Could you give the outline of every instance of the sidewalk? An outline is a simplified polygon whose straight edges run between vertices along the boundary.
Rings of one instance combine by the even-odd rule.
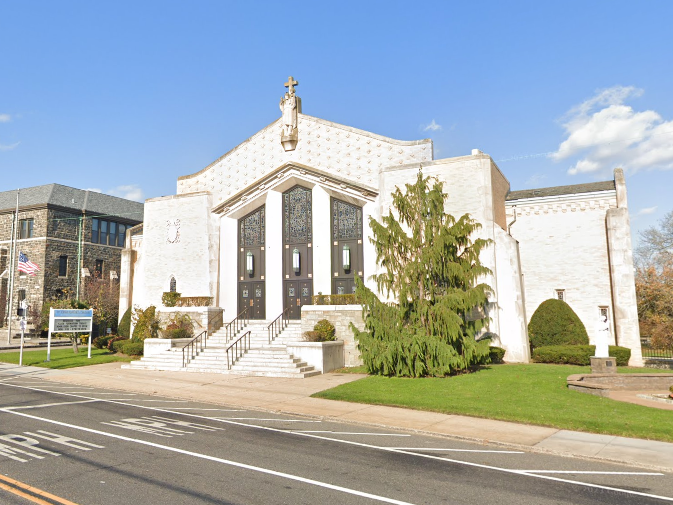
[[[425,434],[519,447],[529,451],[596,459],[638,466],[673,473],[673,443],[668,443],[564,430],[456,415],[443,414],[391,407],[334,401],[309,397],[314,393],[362,378],[360,374],[325,374],[303,379],[291,379],[241,376],[222,374],[154,371],[122,369],[120,362],[63,370],[56,370],[0,364],[0,372],[13,367],[12,373],[38,374],[41,378],[57,382],[146,394],[290,414],[313,416],[352,423],[412,431]]]

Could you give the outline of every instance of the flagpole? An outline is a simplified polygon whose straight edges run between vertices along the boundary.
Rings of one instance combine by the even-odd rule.
[[[15,268],[16,250],[17,242],[16,238],[18,225],[19,199],[19,195],[20,189],[17,189],[15,218],[13,223],[12,232],[12,253],[10,259],[10,284],[9,303],[8,326],[8,332],[7,343],[11,346],[12,333],[11,335],[12,323],[13,301],[13,293],[15,277]]]

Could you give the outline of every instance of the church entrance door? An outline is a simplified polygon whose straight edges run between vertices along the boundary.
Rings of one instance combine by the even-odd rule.
[[[263,282],[245,282],[243,283],[239,283],[239,312],[248,307],[248,315],[249,319],[265,319],[265,287]]]
[[[301,306],[312,302],[313,287],[312,274],[312,190],[301,186],[295,186],[283,194],[283,243],[284,309],[289,309],[288,319],[301,319]]]
[[[248,312],[247,317],[251,319],[266,319],[265,306],[265,207],[263,206],[239,220],[239,236],[238,243],[239,247],[238,270],[239,279],[238,286],[238,309],[239,313],[247,308]]]
[[[285,293],[284,306],[289,309],[287,316],[290,319],[301,319],[301,306],[312,303],[312,283],[305,281],[285,281]]]

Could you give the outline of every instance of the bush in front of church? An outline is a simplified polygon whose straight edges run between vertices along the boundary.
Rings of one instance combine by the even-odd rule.
[[[119,323],[117,330],[118,335],[128,338],[130,338],[130,329],[132,313],[130,306],[124,313]]]
[[[357,298],[363,306],[364,332],[351,325],[363,363],[370,374],[404,377],[445,376],[464,372],[489,362],[489,338],[481,338],[489,321],[487,313],[488,297],[491,287],[479,281],[492,272],[480,262],[480,252],[492,242],[477,237],[481,225],[466,214],[457,219],[443,211],[448,196],[443,190],[443,183],[436,178],[424,177],[420,170],[415,184],[406,184],[404,193],[398,187],[393,194],[393,209],[379,222],[370,217],[369,222],[372,231],[377,263],[381,266],[380,274],[373,276],[379,292],[395,298],[396,303],[383,303],[371,289],[367,288],[359,277],[355,277]]]
[[[152,305],[145,309],[141,309],[140,307],[135,307],[132,317],[135,323],[132,338],[135,341],[143,341],[148,338],[157,338],[160,325],[159,317],[156,314],[156,307]]]
[[[533,361],[540,363],[564,364],[579,365],[590,365],[590,358],[595,355],[595,345],[555,345],[535,348],[531,356]],[[609,346],[609,355],[615,358],[617,366],[627,366],[631,355],[631,349],[618,346]]]
[[[528,326],[529,340],[532,349],[545,346],[570,345],[589,345],[589,338],[585,326],[574,311],[566,302],[556,299],[549,299],[540,304],[532,316]]]

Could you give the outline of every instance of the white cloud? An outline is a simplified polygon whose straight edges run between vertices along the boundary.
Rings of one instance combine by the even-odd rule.
[[[655,213],[658,207],[656,206],[652,207],[650,207],[641,209],[636,215],[639,216],[643,215],[647,215]]]
[[[441,130],[442,126],[436,123],[434,119],[433,119],[431,123],[423,127],[423,131],[434,131]]]
[[[108,194],[131,200],[142,202],[144,201],[144,195],[142,190],[139,186],[135,185],[122,185],[107,191]]]
[[[11,116],[8,114],[3,113],[1,114],[0,115],[0,123],[10,122],[11,120]]]
[[[6,145],[0,144],[0,151],[8,151],[12,150],[17,147],[20,143],[21,142],[15,142],[17,143]]]
[[[572,108],[565,116],[563,126],[568,137],[559,146],[558,150],[550,155],[552,159],[559,161],[578,156],[583,156],[567,170],[570,175],[581,173],[606,173],[619,166],[633,173],[645,169],[673,170],[673,121],[665,121],[657,112],[650,110],[638,112],[624,103],[627,99],[642,96],[643,90],[632,87],[615,86],[598,92],[595,96]]]

